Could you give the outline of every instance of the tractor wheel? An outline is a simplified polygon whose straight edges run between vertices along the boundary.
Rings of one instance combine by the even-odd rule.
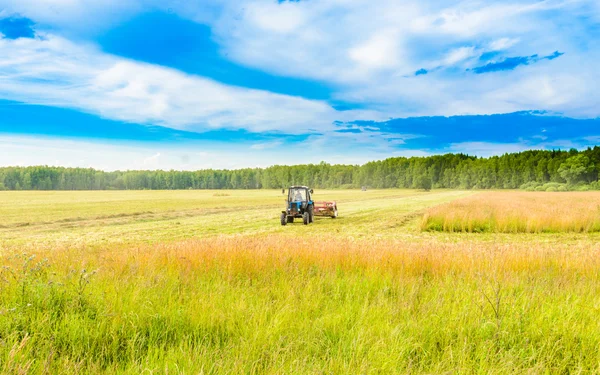
[[[338,211],[336,206],[334,209],[334,212],[332,216],[330,217],[333,219],[337,218],[338,216]]]
[[[287,217],[285,213],[282,213],[281,216],[281,225],[284,226],[287,224]]]
[[[304,225],[308,225],[310,220],[309,213],[307,212],[306,211],[303,215],[303,221]]]
[[[288,216],[287,219],[287,223],[293,223],[294,221],[294,217],[292,216]]]
[[[311,205],[311,207],[308,212],[309,212],[309,221],[310,223],[314,223],[314,209]]]

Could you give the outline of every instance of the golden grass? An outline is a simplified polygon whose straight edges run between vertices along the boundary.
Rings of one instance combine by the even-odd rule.
[[[485,232],[508,233],[551,233],[568,232],[585,233],[600,232],[600,193],[594,192],[550,193],[523,192],[485,192],[466,198],[458,200],[429,209],[422,219],[421,230],[432,231],[463,232],[481,233]]]
[[[180,242],[98,250],[82,255],[79,249],[69,254],[69,250],[44,252],[37,255],[60,263],[65,267],[107,268],[121,276],[134,269],[137,273],[150,276],[168,269],[184,273],[193,272],[202,273],[217,269],[225,275],[259,275],[277,269],[306,269],[314,266],[327,270],[359,270],[393,274],[420,275],[425,272],[437,276],[463,274],[471,276],[482,273],[492,275],[539,271],[547,274],[550,268],[568,274],[575,271],[580,277],[585,274],[597,276],[600,269],[600,247],[590,248],[588,243],[559,245],[555,244],[507,243],[464,241],[456,243],[443,243],[439,241],[374,240],[368,241],[333,238],[314,239],[309,236],[302,238],[283,238],[279,236],[226,236],[199,240],[189,240]]]
[[[89,249],[50,249],[24,254],[6,251],[0,259],[3,283],[0,298],[0,335],[5,342],[0,348],[0,370],[5,373],[25,369],[27,373],[184,373],[437,373],[592,373],[599,370],[600,323],[596,317],[600,310],[600,250],[586,243],[558,245],[504,244],[499,243],[380,240],[368,241],[302,238],[291,240],[277,236],[227,236],[162,244]]]

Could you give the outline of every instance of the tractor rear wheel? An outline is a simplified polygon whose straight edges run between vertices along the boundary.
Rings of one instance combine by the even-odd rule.
[[[308,211],[307,213],[306,211],[303,215],[303,221],[304,225],[310,224],[309,223],[310,219]]]
[[[311,206],[308,212],[309,212],[309,221],[310,223],[314,223],[314,208]]]
[[[287,215],[284,213],[281,214],[281,219],[280,219],[282,227],[283,225],[284,227],[287,223]]]

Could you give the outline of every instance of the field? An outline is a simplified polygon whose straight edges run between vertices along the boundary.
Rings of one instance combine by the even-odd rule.
[[[600,194],[595,193],[554,194],[510,192],[497,192],[473,196],[448,203],[429,210],[423,219],[421,229],[428,230],[455,232],[498,232],[509,233],[580,232],[585,233],[600,232]]]
[[[0,373],[241,374],[342,374],[371,373],[427,374],[600,373],[600,235],[596,229],[600,195],[589,193],[542,193],[390,190],[354,191],[315,191],[317,200],[337,200],[340,213],[339,219],[317,218],[314,224],[280,226],[278,216],[284,201],[280,191],[173,191],[1,192],[0,200]]]

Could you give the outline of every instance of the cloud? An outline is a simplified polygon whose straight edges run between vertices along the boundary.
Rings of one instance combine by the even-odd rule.
[[[95,168],[109,171],[118,170],[163,169],[189,170],[210,169],[233,169],[253,167],[265,167],[277,164],[317,164],[322,161],[333,163],[362,164],[372,160],[388,157],[391,153],[373,149],[355,149],[351,155],[342,149],[336,148],[327,143],[322,149],[320,139],[294,145],[284,145],[261,149],[253,149],[248,145],[239,145],[234,148],[218,144],[188,145],[161,145],[161,153],[156,152],[156,144],[116,144],[112,143],[50,138],[0,135],[0,148],[3,152],[3,156],[0,160],[0,167],[9,166],[53,165],[57,166]]]
[[[582,68],[581,61],[595,61],[600,58],[597,28],[584,28],[581,22],[591,6],[596,7],[594,0],[569,1],[565,0],[515,0],[508,2],[498,0],[453,2],[407,0],[402,2],[387,0],[380,1],[354,0],[327,2],[300,1],[292,6],[301,12],[302,23],[291,32],[273,32],[257,26],[251,17],[239,16],[239,9],[251,5],[254,12],[261,8],[266,14],[275,4],[248,0],[226,4],[219,18],[210,23],[226,57],[240,64],[280,75],[329,82],[335,89],[333,100],[369,104],[369,108],[379,111],[391,117],[436,114],[452,115],[470,113],[490,113],[495,110],[512,111],[534,109],[549,109],[575,116],[600,115],[599,109],[581,107],[581,102],[591,102],[585,97],[553,107],[556,100],[543,101],[548,96],[538,96],[535,108],[527,107],[532,101],[493,102],[491,91],[503,90],[519,80],[543,80],[554,75],[571,76],[574,82],[583,79],[599,81],[598,72],[587,63]],[[528,58],[531,51],[565,51],[571,58],[548,68],[527,69],[523,75],[520,69],[509,70],[506,66],[524,61],[507,59],[519,57]],[[487,67],[502,72],[502,77],[481,80],[483,75],[465,74],[466,69],[484,69],[478,59],[485,57],[482,61],[500,65]],[[584,88],[577,90],[577,94],[590,93],[591,82]],[[552,82],[555,87],[563,79]],[[591,93],[599,100],[600,95]]]
[[[356,75],[335,76],[335,71],[312,69],[312,64],[308,66],[295,63],[309,54],[316,59],[315,63],[332,62],[339,66],[344,64],[347,70],[353,68],[351,61],[364,65],[365,57],[359,52],[376,50],[371,60],[366,60],[375,68],[388,65],[380,62],[394,60],[385,58],[385,54],[415,38],[427,38],[437,43],[455,43],[457,38],[466,38],[487,33],[523,31],[529,29],[528,22],[519,22],[544,7],[525,4],[498,4],[484,5],[477,3],[478,7],[464,3],[436,11],[436,2],[405,1],[401,3],[390,1],[370,2],[357,0],[324,4],[301,2],[296,5],[297,9],[304,11],[304,18],[309,20],[310,27],[285,38],[264,33],[253,27],[251,22],[225,14],[217,24],[216,30],[222,39],[229,55],[243,63],[275,69],[283,73],[302,74],[320,77],[331,74],[328,79],[334,80],[361,79]],[[286,53],[276,57],[283,63],[279,64],[269,56],[257,55],[257,51],[246,48],[251,46],[267,48],[277,54],[277,49],[269,47],[281,46],[287,44]],[[401,56],[396,59],[396,67],[401,67],[413,57],[411,52],[400,49]],[[332,54],[342,53],[344,48],[348,48],[351,58],[360,55],[364,58],[346,59],[331,59]],[[273,5],[261,5],[266,14]],[[244,2],[236,2],[234,9],[245,6]],[[233,34],[229,33],[231,27],[240,32]],[[508,45],[509,38],[505,38],[504,44]],[[392,47],[384,50],[379,46]],[[255,40],[260,40],[260,44],[255,44]],[[255,9],[257,3],[251,2]]]
[[[464,47],[460,47],[453,50],[449,52],[442,62],[443,65],[454,65],[459,62],[463,61],[476,55],[475,47],[471,46]]]
[[[383,32],[380,32],[363,42],[349,49],[348,53],[351,59],[360,65],[369,68],[379,68],[395,66],[398,62],[398,52],[397,38],[394,31],[387,31]]]
[[[569,53],[547,64],[520,65],[519,69],[498,71],[492,74],[471,74],[463,69],[457,72],[441,70],[425,75],[403,77],[391,77],[375,86],[354,86],[337,95],[336,99],[350,101],[366,101],[370,103],[378,103],[376,107],[381,113],[389,113],[391,117],[444,116],[507,113],[534,109],[547,110],[567,116],[581,118],[596,117],[600,116],[600,109],[597,105],[600,96],[595,88],[600,80],[600,73],[595,67],[593,61],[600,57],[600,49],[590,51],[589,55],[583,60],[580,55]]]
[[[177,129],[204,131],[212,129],[246,129],[254,132],[275,131],[297,134],[329,128],[337,117],[337,112],[325,102],[317,101],[226,85],[198,76],[188,75],[171,69],[124,59],[104,54],[90,46],[77,45],[63,38],[50,34],[44,34],[42,38],[10,40],[0,39],[0,55],[4,56],[0,63],[0,98],[15,100],[30,103],[72,108],[117,120],[160,125]],[[345,111],[341,118],[352,117],[352,111]]]
[[[528,149],[581,148],[597,143],[600,119],[592,120],[579,120],[547,114],[521,112],[507,115],[452,117],[425,117],[374,122],[336,123],[336,131],[310,135],[306,137],[278,136],[273,135],[263,141],[239,139],[234,142],[226,139],[192,140],[158,143],[154,141],[134,142],[127,140],[117,141],[104,139],[95,141],[49,137],[14,135],[0,135],[0,148],[3,152],[0,161],[0,166],[47,164],[98,168],[107,170],[124,169],[180,169],[191,170],[207,168],[238,168],[286,164],[318,163],[323,160],[332,163],[359,164],[392,156],[416,156],[454,152],[462,152],[482,156],[486,156]]]
[[[492,41],[489,45],[489,50],[492,51],[499,51],[507,49],[517,44],[520,40],[519,38],[505,38],[507,37],[499,39]]]
[[[439,0],[373,1],[364,0],[283,2],[250,0],[193,2],[142,0],[96,2],[91,4],[82,0],[0,0],[0,5],[31,19],[49,36],[48,44],[30,48],[13,44],[14,52],[6,52],[10,63],[0,60],[0,92],[13,99],[66,106],[125,121],[150,122],[182,129],[198,130],[222,127],[244,128],[254,131],[310,132],[331,129],[331,121],[431,115],[482,114],[537,109],[546,109],[572,116],[600,116],[598,85],[600,77],[594,63],[600,59],[597,22],[598,6],[596,0],[533,0],[444,2]],[[92,47],[60,41],[56,34],[73,36],[73,29],[86,34],[127,20],[133,13],[159,9],[210,26],[213,38],[220,48],[221,56],[234,63],[273,75],[316,81],[333,89],[330,102],[364,110],[337,111],[324,101],[311,101],[225,85],[203,78],[102,54]],[[545,56],[552,64],[533,64],[532,51],[566,51],[565,57]],[[51,62],[47,64],[20,66],[18,62],[32,55]],[[465,69],[491,70],[495,74],[469,74]],[[59,74],[53,66],[64,64],[70,68]],[[46,48],[62,43],[62,48]]]
[[[247,1],[228,3],[218,20],[212,23],[213,30],[228,57],[241,64],[269,71],[276,74],[338,82],[363,81],[380,72],[403,65],[406,60],[407,54],[404,44],[405,31],[416,14],[417,1],[406,2],[402,7],[388,7],[393,3],[387,0],[374,7],[372,2],[351,0],[346,2],[316,2],[306,1],[280,4],[263,2]],[[256,24],[254,17],[244,15],[240,16],[239,9],[250,7],[253,11],[268,14],[273,6],[297,9],[302,18],[302,27],[295,28],[293,33],[279,33],[266,30],[264,26]],[[376,20],[380,21],[375,28]],[[389,11],[386,15],[382,10]],[[273,20],[274,26],[278,22]]]
[[[155,167],[158,165],[161,154],[162,153],[158,152],[157,153],[151,156],[144,159],[143,161],[143,165],[149,167]]]
[[[53,29],[59,28],[73,36],[77,36],[106,29],[117,23],[126,19],[132,14],[141,10],[144,5],[149,5],[153,2],[141,0],[107,0],[97,1],[75,0],[0,0],[0,9],[4,9],[7,14],[20,14],[40,24],[46,25]]]
[[[424,75],[429,73],[438,72],[448,73],[450,71],[455,70],[459,67],[462,67],[469,64],[473,59],[482,57],[481,56],[485,53],[483,49],[472,46],[463,46],[461,47],[453,48],[439,59],[428,62],[427,63],[428,68],[421,68],[415,72],[414,76]],[[404,78],[409,77],[409,75],[405,75]]]
[[[253,144],[253,145],[249,147],[253,150],[259,150],[270,149],[278,147],[282,145],[284,141],[272,141],[270,142],[264,142]]]
[[[243,14],[249,21],[262,30],[282,34],[290,34],[306,24],[306,19],[304,9],[295,2],[284,2],[276,3],[270,2],[264,4],[254,3],[250,3],[248,7],[243,9]]]

